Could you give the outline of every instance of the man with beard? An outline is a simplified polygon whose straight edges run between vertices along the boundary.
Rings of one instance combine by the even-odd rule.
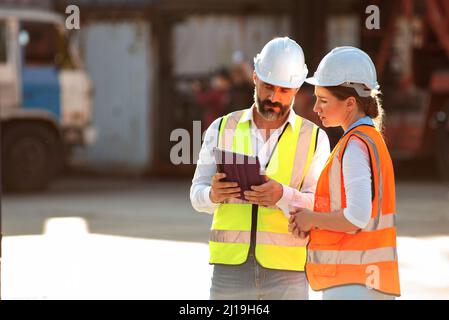
[[[210,237],[210,263],[214,265],[210,298],[223,300],[244,299],[308,299],[308,285],[304,270],[306,258],[307,234],[300,239],[293,237],[288,231],[289,203],[294,202],[304,208],[313,208],[316,183],[330,153],[328,136],[313,123],[295,114],[293,107],[295,96],[307,76],[307,70],[302,49],[295,41],[285,37],[274,39],[268,42],[254,60],[255,69],[253,76],[255,86],[254,103],[249,109],[237,111],[215,120],[206,131],[190,192],[191,204],[197,211],[214,214]],[[240,199],[240,188],[238,183],[226,181],[225,173],[218,173],[213,153],[214,147],[238,153],[257,156],[264,171],[265,183],[244,192],[245,200]]]

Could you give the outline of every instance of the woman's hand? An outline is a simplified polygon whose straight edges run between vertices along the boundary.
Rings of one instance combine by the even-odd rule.
[[[311,210],[304,208],[297,208],[294,210],[290,211],[289,225],[288,229],[295,237],[304,238],[308,235],[309,231],[314,227],[312,221],[313,212]]]

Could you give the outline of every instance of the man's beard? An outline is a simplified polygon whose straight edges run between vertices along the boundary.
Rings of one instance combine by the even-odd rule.
[[[281,118],[287,114],[287,113],[293,105],[294,103],[294,97],[290,105],[281,105],[283,104],[277,102],[275,103],[271,102],[270,100],[266,99],[262,101],[258,96],[256,91],[255,89],[254,96],[254,100],[258,111],[263,117],[264,118],[269,121],[273,121],[277,120]],[[274,108],[279,108],[280,112],[275,112]]]

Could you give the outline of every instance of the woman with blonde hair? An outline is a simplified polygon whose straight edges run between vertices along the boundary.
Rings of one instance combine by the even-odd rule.
[[[383,111],[380,101],[375,67],[369,56],[360,49],[353,47],[337,47],[326,55],[320,63],[313,77],[305,81],[315,86],[316,101],[314,109],[325,127],[342,127],[345,132],[331,154],[318,180],[313,211],[297,207],[291,203],[295,210],[291,211],[289,230],[295,235],[301,237],[309,235],[308,258],[306,265],[306,274],[313,290],[323,290],[323,299],[393,299],[400,294],[400,290],[396,244],[395,209],[395,187],[393,165],[386,145],[382,136],[382,125]]]

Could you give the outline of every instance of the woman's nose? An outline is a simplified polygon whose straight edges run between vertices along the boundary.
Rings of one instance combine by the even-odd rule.
[[[317,113],[321,111],[317,100],[314,105],[313,110],[316,114]]]

